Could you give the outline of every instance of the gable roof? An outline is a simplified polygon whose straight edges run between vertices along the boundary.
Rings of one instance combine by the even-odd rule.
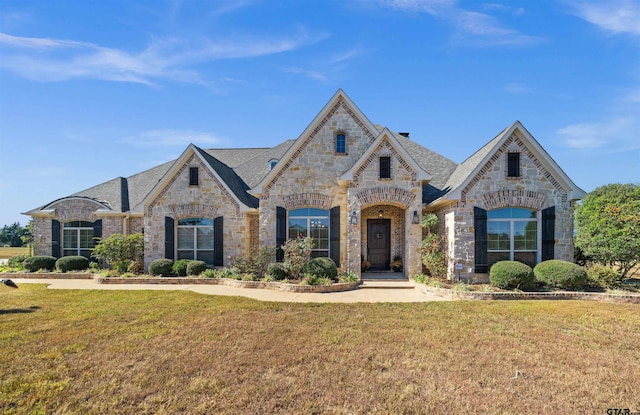
[[[570,200],[577,200],[582,198],[585,194],[566,174],[522,124],[520,121],[515,121],[512,125],[506,128],[495,137],[464,161],[458,165],[445,184],[443,190],[440,200],[460,200],[462,191],[489,161],[493,155],[502,145],[508,138],[515,134],[524,141],[528,148],[542,162],[545,167],[553,173],[554,177],[562,182]]]
[[[404,158],[412,169],[416,170],[416,180],[423,181],[431,180],[432,176],[420,165],[416,161],[398,141],[396,137],[386,126],[378,135],[375,140],[371,143],[367,149],[353,165],[349,170],[341,175],[338,180],[340,182],[353,181],[354,175],[369,158],[375,152],[376,152],[380,144],[386,140],[393,147],[398,151],[400,157]]]
[[[375,135],[379,134],[377,127],[373,124],[346,94],[342,89],[338,89],[336,92],[293,143],[282,157],[282,161],[287,160],[291,159],[294,155],[305,143],[306,138],[311,135],[318,126],[341,100],[354,113],[353,115],[361,121],[363,125],[363,129],[369,130]],[[271,170],[251,189],[251,193],[255,195],[260,195],[263,191],[263,187],[271,181],[286,165],[286,161],[284,163],[280,162]]]

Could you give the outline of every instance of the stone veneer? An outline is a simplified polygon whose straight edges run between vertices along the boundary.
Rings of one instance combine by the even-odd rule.
[[[165,257],[165,216],[172,217],[176,222],[181,219],[193,217],[199,217],[214,219],[220,216],[224,217],[223,224],[224,252],[224,266],[230,265],[234,258],[244,254],[249,246],[249,221],[249,217],[240,211],[239,204],[209,168],[198,158],[192,155],[159,192],[145,207],[144,225],[145,233],[145,268],[154,260]],[[199,167],[199,186],[189,186],[189,167]]]
[[[573,204],[567,201],[568,189],[564,189],[559,180],[553,177],[538,159],[523,143],[516,134],[512,134],[492,156],[487,163],[465,188],[462,195],[464,200],[451,203],[435,212],[445,226],[444,233],[447,237],[447,250],[449,257],[449,275],[453,275],[455,263],[462,263],[463,269],[460,274],[462,278],[472,278],[476,281],[483,281],[488,279],[487,274],[475,274],[474,207],[490,210],[506,207],[524,207],[539,211],[555,205],[555,237],[554,258],[569,261],[573,261]],[[507,152],[520,151],[520,177],[516,178],[507,177]],[[540,224],[538,228],[539,248],[541,231]],[[538,218],[539,222],[541,218],[540,212]]]

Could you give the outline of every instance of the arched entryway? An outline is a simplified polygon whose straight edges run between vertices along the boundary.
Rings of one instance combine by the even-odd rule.
[[[405,261],[404,254],[405,240],[405,209],[391,205],[380,204],[367,207],[361,211],[361,239],[363,271],[375,271],[402,272],[402,265]]]

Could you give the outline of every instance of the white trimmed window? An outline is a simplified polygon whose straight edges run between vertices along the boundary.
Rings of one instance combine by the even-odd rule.
[[[178,221],[177,228],[177,259],[186,259],[199,260],[203,261],[209,265],[213,265],[214,261],[214,231],[213,220],[204,218],[186,218]]]
[[[335,140],[335,153],[340,154],[346,154],[346,135],[342,133],[340,133],[336,135]]]
[[[82,221],[72,221],[63,224],[63,247],[62,256],[83,256],[90,259],[92,249],[94,246],[94,226],[92,222]]]
[[[329,257],[329,244],[330,240],[329,231],[330,222],[329,211],[315,208],[303,208],[289,211],[288,218],[287,235],[288,239],[311,236],[314,243],[312,251],[312,257]]]
[[[487,212],[487,233],[488,263],[489,267],[496,262],[504,260],[512,260],[522,262],[532,267],[539,263],[540,252],[538,211],[522,208],[503,208]]]

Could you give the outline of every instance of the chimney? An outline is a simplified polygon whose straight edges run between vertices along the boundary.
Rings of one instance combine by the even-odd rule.
[[[409,138],[410,133],[408,132],[399,132],[399,136],[400,135],[404,137]]]

